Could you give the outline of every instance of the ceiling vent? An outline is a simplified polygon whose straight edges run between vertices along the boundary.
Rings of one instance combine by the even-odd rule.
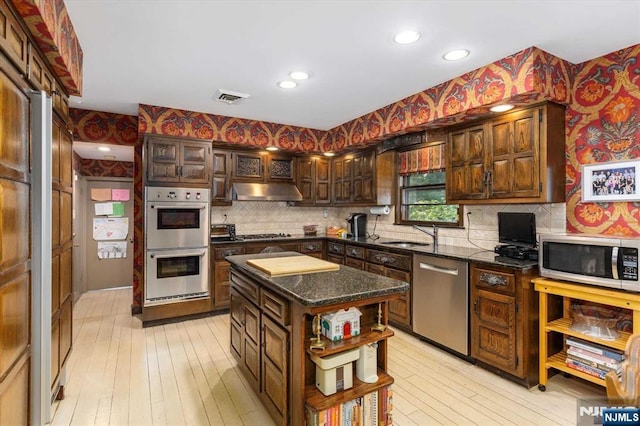
[[[217,101],[229,104],[236,104],[241,100],[250,96],[244,93],[236,92],[228,90],[219,89],[214,97]]]

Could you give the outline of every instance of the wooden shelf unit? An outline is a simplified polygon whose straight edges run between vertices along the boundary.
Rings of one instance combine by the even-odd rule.
[[[381,332],[371,330],[345,340],[332,341],[323,336],[321,336],[322,341],[326,344],[324,350],[315,350],[308,347],[306,352],[310,355],[324,357],[352,349],[363,345],[372,343],[392,337],[394,334],[393,330],[388,328]]]
[[[541,278],[537,278],[531,281],[535,284],[535,290],[539,292],[539,354],[540,360],[539,389],[545,391],[548,378],[548,369],[553,368],[605,387],[605,381],[571,368],[565,364],[566,352],[549,353],[548,336],[552,333],[559,333],[564,337],[569,336],[619,350],[624,350],[631,333],[619,332],[621,336],[614,340],[607,340],[587,335],[570,329],[571,321],[569,317],[570,299],[592,302],[632,310],[633,334],[640,333],[640,294],[617,290],[605,289],[597,287]],[[564,302],[564,312],[562,317],[549,319],[549,296],[562,297]]]
[[[306,403],[312,410],[317,411],[325,410],[333,406],[341,404],[378,390],[393,383],[395,379],[378,368],[378,381],[375,383],[370,383],[362,382],[354,376],[352,388],[342,391],[330,396],[325,396],[315,385],[307,386],[305,390],[306,399]]]
[[[394,331],[388,327],[388,312],[389,299],[396,299],[400,295],[393,295],[324,307],[305,313],[304,340],[305,344],[304,369],[304,406],[313,411],[322,411],[377,391],[392,384],[394,380],[387,370],[387,339],[395,335]],[[378,381],[374,383],[366,383],[359,380],[356,374],[356,362],[352,362],[353,374],[353,386],[326,397],[315,385],[315,371],[316,365],[311,359],[311,355],[324,357],[351,350],[377,341],[377,369]],[[332,341],[322,336],[322,340],[327,344],[323,351],[311,349],[309,345],[310,339],[313,335],[312,330],[313,317],[319,314],[333,312],[339,309],[346,309],[353,306],[358,308],[362,314],[360,318],[360,328],[361,334],[344,340]],[[382,303],[382,323],[387,325],[386,329],[380,332],[371,330],[372,326],[376,323],[379,303]]]

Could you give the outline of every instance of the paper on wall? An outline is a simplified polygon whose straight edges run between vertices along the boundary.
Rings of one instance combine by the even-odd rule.
[[[127,238],[128,230],[128,218],[125,217],[121,218],[93,218],[93,239],[98,241],[103,240],[122,240]]]
[[[129,201],[130,197],[130,193],[129,189],[114,189],[110,190],[112,191],[111,199],[115,201]]]
[[[113,202],[112,205],[112,210],[113,210],[111,215],[112,217],[119,216],[124,216],[124,204],[121,202]]]
[[[127,257],[127,241],[115,241],[113,242],[98,242],[97,254],[99,259],[119,259]]]
[[[111,199],[111,192],[112,192],[110,188],[91,188],[91,199],[94,201],[110,201]]]
[[[106,203],[95,203],[94,207],[95,213],[95,215],[99,216],[104,215],[110,215],[114,214],[113,211],[113,204],[115,203],[108,202]]]

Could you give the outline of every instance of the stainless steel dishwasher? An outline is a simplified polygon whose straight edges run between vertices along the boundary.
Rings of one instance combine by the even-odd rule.
[[[417,334],[466,356],[469,356],[468,329],[469,296],[468,291],[468,262],[460,261],[440,257],[419,255],[414,254],[413,263],[413,280],[412,315],[413,331]]]

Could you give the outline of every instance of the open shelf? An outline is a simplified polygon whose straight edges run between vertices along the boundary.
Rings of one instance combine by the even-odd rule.
[[[631,334],[626,332],[618,331],[621,336],[614,340],[606,340],[575,331],[570,328],[571,323],[571,319],[563,317],[549,322],[546,326],[546,330],[557,332],[584,340],[624,351],[625,350],[627,341]]]
[[[322,340],[326,345],[324,350],[314,349],[310,349],[309,344],[310,339],[307,339],[307,344],[306,351],[308,354],[322,357],[342,352],[371,343],[386,339],[394,335],[394,331],[388,327],[382,332],[370,330],[370,326],[366,327],[369,331],[364,332],[357,336],[352,337],[348,339],[336,341],[332,341],[321,335]]]
[[[306,398],[306,404],[314,411],[321,411],[346,402],[375,391],[384,387],[390,385],[394,382],[393,378],[382,370],[378,369],[378,381],[375,383],[366,383],[359,380],[354,376],[353,381],[353,386],[349,389],[341,391],[329,396],[325,396],[315,385],[306,386],[305,392]]]
[[[546,368],[552,368],[568,373],[572,375],[580,378],[597,384],[605,387],[605,380],[599,378],[582,372],[578,370],[568,367],[565,362],[567,356],[565,352],[560,352],[548,358],[546,362]]]

